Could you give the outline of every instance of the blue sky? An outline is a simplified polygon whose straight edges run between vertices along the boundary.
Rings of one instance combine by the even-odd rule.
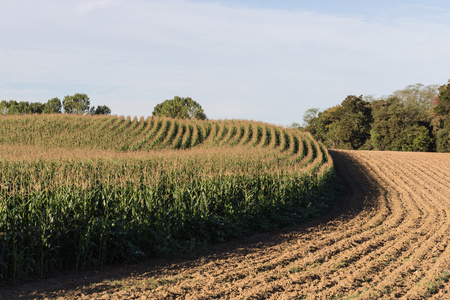
[[[317,107],[322,110],[340,103],[348,95],[370,95],[381,97],[412,84],[445,84],[450,77],[450,38],[450,4],[446,1],[362,1],[287,1],[254,0],[250,1],[168,0],[76,0],[1,0],[0,7],[0,100],[37,101],[44,102],[54,97],[61,98],[78,92],[88,94],[92,105],[108,105],[116,115],[150,116],[155,105],[174,96],[190,97],[200,103],[210,119],[249,119],[284,125],[302,121],[302,117],[307,108]]]

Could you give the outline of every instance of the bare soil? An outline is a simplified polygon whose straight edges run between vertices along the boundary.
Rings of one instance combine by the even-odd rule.
[[[0,287],[0,298],[54,299],[277,299],[450,299],[450,218],[450,154],[360,151],[330,151],[335,162],[338,173],[348,187],[348,193],[336,205],[331,212],[319,220],[298,226],[263,234],[213,247],[196,258],[153,260],[130,266],[109,267],[99,271],[57,273],[40,280],[35,279],[12,287]]]

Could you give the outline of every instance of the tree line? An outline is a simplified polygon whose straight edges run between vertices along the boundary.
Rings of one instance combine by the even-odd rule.
[[[7,101],[3,99],[0,103],[0,115],[12,115],[35,114],[55,114],[59,113],[93,115],[107,115],[111,114],[111,109],[105,105],[91,107],[89,97],[85,94],[77,93],[73,95],[68,95],[63,98],[63,101],[56,97],[48,100],[46,103],[36,102],[20,101],[20,102],[13,100]]]
[[[441,86],[417,84],[407,86],[404,90],[399,90],[388,96],[379,99],[369,96],[364,97],[352,95],[347,96],[341,104],[327,109],[321,112],[316,108],[308,109],[303,117],[304,125],[300,126],[294,123],[293,125],[311,133],[317,139],[329,148],[346,149],[409,151],[450,152],[450,79],[447,84]]]

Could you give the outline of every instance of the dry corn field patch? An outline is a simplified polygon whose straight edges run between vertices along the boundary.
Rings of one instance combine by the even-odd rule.
[[[450,231],[449,211],[450,207],[450,154],[353,151],[330,151],[338,173],[349,187],[347,193],[327,215],[318,220],[299,226],[267,233],[217,246],[198,258],[181,260],[152,260],[138,265],[106,268],[101,272],[89,272],[73,274],[62,274],[39,281],[5,289],[0,295],[5,298],[19,295],[25,298],[110,299],[396,299],[450,299],[450,249],[449,245]]]
[[[329,210],[336,197],[332,191],[339,191],[332,159],[326,149],[308,134],[295,130],[258,122],[233,120],[217,121],[186,121],[168,118],[137,118],[110,116],[43,115],[35,116],[0,117],[0,289],[37,277],[43,277],[66,270],[84,271],[154,258],[192,255],[213,244],[218,244],[317,218]]]

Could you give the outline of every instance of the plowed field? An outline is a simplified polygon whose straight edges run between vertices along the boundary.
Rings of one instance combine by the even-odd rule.
[[[64,274],[10,288],[1,288],[0,297],[49,298],[89,299],[93,298],[114,299],[328,299],[450,299],[450,218],[450,154],[353,151],[330,151],[339,174],[348,186],[348,192],[330,213],[322,219],[307,224],[217,246],[198,258],[173,261],[151,261],[135,266],[108,268],[100,272]]]

